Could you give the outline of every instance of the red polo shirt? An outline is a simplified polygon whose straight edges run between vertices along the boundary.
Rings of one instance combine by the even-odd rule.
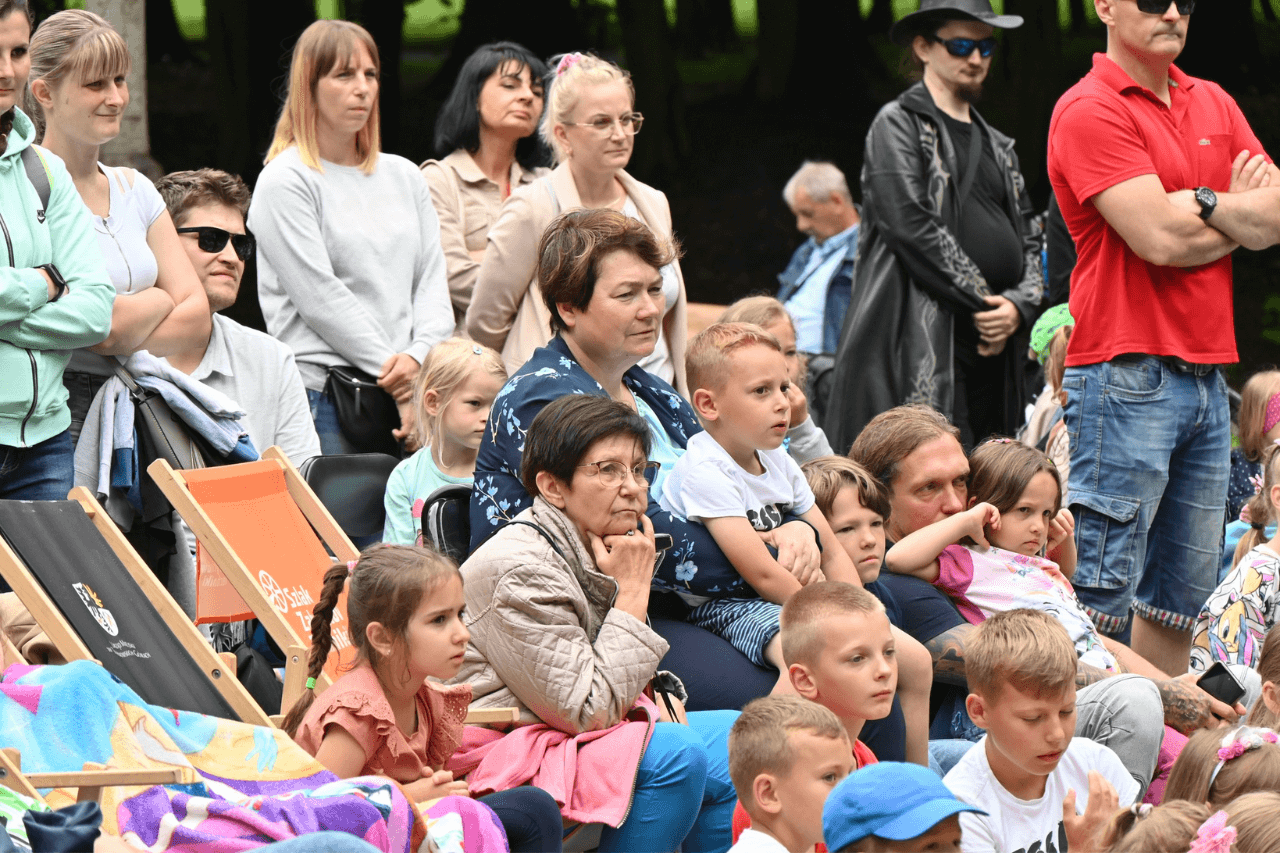
[[[1185,269],[1152,265],[1137,256],[1090,202],[1095,195],[1126,180],[1151,173],[1159,177],[1167,192],[1206,186],[1220,193],[1229,190],[1232,159],[1244,148],[1255,154],[1264,150],[1232,98],[1213,82],[1192,78],[1171,66],[1171,106],[1165,106],[1154,93],[1134,82],[1117,64],[1102,54],[1095,54],[1092,71],[1061,97],[1052,116],[1048,144],[1048,173],[1065,220],[1075,242],[1079,259],[1071,280],[1070,310],[1077,323],[1068,348],[1067,365],[1099,364],[1125,352],[1175,356],[1190,362],[1208,364],[1237,362],[1232,299],[1231,256],[1200,267]]]

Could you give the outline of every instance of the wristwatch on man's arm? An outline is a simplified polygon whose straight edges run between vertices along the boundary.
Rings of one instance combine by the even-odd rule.
[[[69,286],[67,282],[55,265],[52,262],[34,267],[45,272],[53,282],[55,289],[55,294],[50,301],[55,301],[68,292]]]
[[[1195,198],[1200,206],[1200,211],[1199,215],[1201,219],[1207,222],[1216,208],[1217,202],[1217,195],[1213,190],[1207,187],[1200,187],[1195,189]]]

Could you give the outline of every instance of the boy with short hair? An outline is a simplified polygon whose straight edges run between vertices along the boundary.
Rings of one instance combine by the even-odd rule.
[[[848,739],[838,718],[826,708],[795,696],[780,695],[760,698],[745,706],[728,737],[729,771],[742,807],[751,816],[751,828],[743,831],[731,853],[805,853],[823,838],[823,805],[829,793],[853,768]]]
[[[1130,806],[1139,794],[1139,785],[1109,748],[1082,738],[1074,740],[1077,662],[1074,646],[1062,625],[1050,615],[1039,610],[1017,609],[995,614],[981,624],[966,649],[966,676],[971,693],[965,703],[972,721],[987,733],[949,772],[943,781],[961,800],[984,809],[988,815],[962,814],[963,851],[1092,850],[1096,834],[1116,808]]]
[[[823,810],[823,832],[829,853],[918,853],[926,850],[938,853],[960,853],[962,834],[959,815],[964,812],[985,815],[982,810],[959,800],[932,771],[913,764],[883,762],[854,772],[829,795]]]
[[[801,470],[782,445],[789,425],[789,370],[777,339],[759,326],[745,323],[716,323],[694,337],[685,358],[692,404],[706,430],[689,439],[686,450],[665,479],[659,500],[664,510],[704,525],[734,571],[715,573],[708,564],[686,559],[676,566],[674,578],[664,578],[693,609],[688,620],[726,639],[759,666],[772,665],[780,671],[780,683],[785,683],[785,666],[778,637],[780,606],[804,585],[825,578],[858,583],[857,572],[819,511]],[[821,573],[798,579],[774,558],[760,535],[781,525],[786,514],[794,514],[815,528],[822,551]]]

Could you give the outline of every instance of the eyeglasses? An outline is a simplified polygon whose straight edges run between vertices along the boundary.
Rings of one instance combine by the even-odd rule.
[[[987,58],[991,56],[996,48],[997,42],[994,37],[988,37],[981,39],[959,38],[943,39],[935,33],[931,39],[943,45],[951,55],[962,58],[970,57],[974,50],[978,50],[982,58]]]
[[[624,134],[635,134],[639,132],[643,124],[644,118],[638,111],[620,116],[616,119],[605,116],[599,117],[590,122],[577,123],[573,122],[562,122],[568,126],[578,126],[587,127],[601,134],[609,133],[615,123],[619,124]]]
[[[1136,0],[1137,7],[1143,13],[1155,15],[1164,15],[1171,4],[1171,0]],[[1177,0],[1171,5],[1176,5],[1177,10],[1180,15],[1189,15],[1193,13],[1197,0]]]
[[[621,486],[628,472],[639,486],[646,489],[650,486],[650,478],[655,475],[662,465],[657,461],[649,461],[630,468],[617,461],[603,461],[582,464],[575,467],[582,468],[595,468],[600,481],[605,487],[613,488]]]
[[[225,247],[229,239],[238,258],[243,261],[247,261],[253,255],[255,246],[255,237],[250,234],[234,234],[223,229],[211,226],[176,228],[177,233],[197,233],[197,245],[202,251],[213,254],[220,253]]]

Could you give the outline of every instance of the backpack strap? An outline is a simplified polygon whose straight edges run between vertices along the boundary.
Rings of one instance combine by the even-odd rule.
[[[46,163],[35,147],[30,145],[23,149],[20,155],[27,175],[31,183],[34,187],[40,200],[40,206],[37,210],[37,218],[40,223],[45,222],[45,215],[51,196],[51,177]]]

